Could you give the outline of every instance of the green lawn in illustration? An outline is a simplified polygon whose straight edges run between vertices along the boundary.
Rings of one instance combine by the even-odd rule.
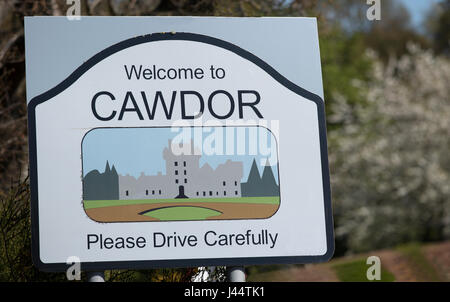
[[[151,217],[158,219],[162,221],[168,221],[191,220],[203,220],[207,218],[217,216],[222,214],[221,212],[207,208],[186,206],[177,206],[175,207],[170,207],[153,210],[143,214],[143,215]]]
[[[84,200],[84,207],[86,210],[96,208],[116,206],[131,205],[144,204],[167,203],[178,203],[182,202],[191,203],[205,202],[212,203],[242,203],[265,204],[279,204],[280,200],[280,196],[270,196],[266,197],[248,197],[226,198],[197,198],[175,199],[151,199],[129,200]]]

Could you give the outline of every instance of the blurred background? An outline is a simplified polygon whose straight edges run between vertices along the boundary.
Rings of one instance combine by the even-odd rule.
[[[450,98],[450,0],[381,0],[381,20],[367,19],[368,4],[363,0],[198,0],[81,0],[81,15],[109,15],[224,16],[247,17],[270,16],[312,16],[318,19],[323,80],[326,107],[336,250],[333,259],[329,263],[301,265],[271,265],[246,267],[247,279],[251,281],[366,281],[367,257],[372,255],[381,258],[382,281],[450,281]],[[0,281],[65,281],[65,274],[39,273],[31,263],[27,138],[23,17],[30,15],[65,15],[68,8],[65,0],[0,0]],[[165,269],[140,271],[106,271],[106,281],[189,281],[195,279],[224,280],[223,267],[218,267],[212,272],[205,268]]]

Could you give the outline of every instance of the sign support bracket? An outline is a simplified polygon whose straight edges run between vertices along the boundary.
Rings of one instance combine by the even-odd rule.
[[[226,268],[226,272],[227,280],[230,282],[245,282],[246,280],[245,271],[244,266],[229,266]]]
[[[89,282],[105,282],[104,272],[102,271],[100,272],[87,272],[88,283]]]

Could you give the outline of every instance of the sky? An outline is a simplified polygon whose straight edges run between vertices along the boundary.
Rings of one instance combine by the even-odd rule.
[[[192,127],[174,128],[101,128],[93,129],[85,135],[82,144],[83,177],[93,169],[103,173],[108,160],[110,166],[114,165],[118,173],[122,175],[128,174],[138,178],[142,172],[147,175],[155,175],[159,172],[166,175],[165,163],[163,156],[163,150],[168,146],[170,138],[174,143],[186,142],[190,143],[192,138],[196,147],[203,145],[203,153],[200,159],[200,167],[207,163],[214,169],[220,164],[224,163],[229,159],[243,162],[243,177],[240,181],[246,181],[252,164],[255,158],[261,176],[268,159],[270,159],[274,176],[278,175],[277,162],[276,142],[272,135],[264,127],[195,127],[199,131],[195,133]],[[257,141],[253,148],[249,145],[249,141]],[[244,142],[238,152],[238,141]],[[227,150],[227,142],[231,147]],[[230,132],[225,132],[225,128]]]
[[[422,27],[422,23],[429,9],[435,4],[441,2],[441,0],[396,0],[402,3],[408,10],[411,16],[411,20],[412,24],[416,29],[420,30]]]

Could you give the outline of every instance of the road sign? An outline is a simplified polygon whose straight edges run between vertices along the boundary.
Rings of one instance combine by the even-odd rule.
[[[32,199],[33,262],[42,270],[66,270],[66,258],[77,256],[86,270],[100,270],[116,268],[130,268],[311,262],[328,260],[333,252],[333,239],[324,104],[321,98],[291,82],[266,62],[237,45],[210,35],[171,31],[130,37],[96,53],[53,88],[33,98],[28,105],[30,164]]]

